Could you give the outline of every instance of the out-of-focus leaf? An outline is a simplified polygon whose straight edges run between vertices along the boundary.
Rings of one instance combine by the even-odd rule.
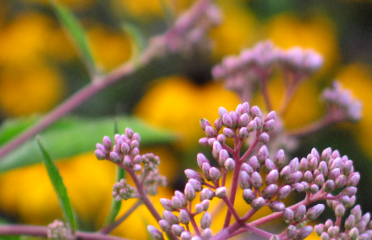
[[[66,188],[63,182],[63,180],[56,166],[50,157],[48,153],[43,147],[41,143],[39,138],[37,138],[37,143],[40,150],[41,155],[45,165],[50,179],[54,189],[57,195],[60,206],[62,210],[65,220],[70,226],[73,233],[76,229],[76,223],[72,208],[68,197]]]
[[[173,15],[171,8],[170,10],[169,4],[166,3],[165,0],[157,0],[160,2],[162,9],[164,13],[165,18],[168,25],[169,26],[171,26],[174,22],[175,18],[174,13]]]
[[[40,119],[40,117],[34,116],[32,117],[27,118],[15,119],[7,120],[1,124],[0,129],[0,146],[2,145],[11,139],[15,136],[21,133],[34,124]]]
[[[58,159],[67,158],[79,154],[95,150],[96,143],[101,143],[103,136],[108,135],[113,140],[112,130],[115,119],[114,117],[98,118],[84,118],[69,116],[55,123],[39,135],[44,139],[44,147],[48,149],[49,153],[53,159]],[[158,130],[150,127],[138,119],[129,117],[119,117],[117,121],[120,129],[124,129],[129,127],[140,134],[141,138],[141,146],[157,144],[165,144],[170,143],[175,139],[175,135],[169,132]],[[34,140],[30,140],[10,153],[3,157],[0,161],[0,173],[6,171],[40,162],[39,151],[37,145]],[[0,131],[0,136],[8,131],[8,140],[10,135],[7,126],[14,127],[13,123],[4,123]],[[18,122],[21,120],[15,120]]]
[[[71,39],[75,45],[87,67],[88,71],[93,75],[97,71],[93,56],[92,55],[87,43],[85,34],[83,29],[74,15],[65,7],[61,4],[54,0],[50,1],[57,16],[62,25],[64,26],[68,33]]]

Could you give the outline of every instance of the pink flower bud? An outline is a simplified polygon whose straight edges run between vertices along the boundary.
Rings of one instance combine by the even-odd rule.
[[[208,199],[208,200],[212,200],[215,195],[215,194],[212,190],[208,188],[204,188],[201,192],[200,195],[200,200],[202,201]]]
[[[223,133],[227,138],[231,138],[234,137],[236,133],[235,130],[234,130],[230,128],[226,127],[223,129]]]
[[[353,172],[355,173],[350,174],[347,179],[347,186],[355,186],[353,187],[357,186],[360,180],[360,174],[357,172]]]
[[[226,142],[226,138],[224,134],[219,134],[217,137],[217,142],[218,140],[221,144]]]
[[[204,211],[203,209],[203,205],[199,203],[195,205],[195,210],[197,214],[198,214]]]
[[[220,187],[216,189],[215,192],[215,196],[219,198],[222,198],[226,196],[227,191],[226,187]]]
[[[264,122],[263,127],[263,131],[267,132],[272,130],[274,128],[275,124],[275,120],[269,120],[266,122]]]
[[[102,143],[103,141],[103,146],[108,150],[110,150],[112,147],[112,143],[111,139],[107,136],[104,136],[103,140]]]
[[[203,146],[209,146],[208,142],[209,138],[208,137],[204,137],[200,139],[199,140],[199,144]]]
[[[218,111],[219,115],[219,116],[222,120],[222,118],[224,114],[228,114],[228,111],[223,107],[219,107]]]
[[[175,235],[180,236],[183,231],[185,231],[184,227],[180,225],[176,224],[173,224],[171,228],[172,230],[175,234]]]
[[[293,173],[299,170],[299,161],[297,157],[293,159],[292,159],[289,164],[288,166],[290,167],[292,173]]]
[[[205,229],[210,227],[211,223],[211,217],[209,212],[207,211],[205,211],[200,221],[200,224],[201,228]]]
[[[102,160],[106,159],[106,153],[100,150],[95,150],[95,152],[94,152],[96,157],[98,160]]]
[[[327,180],[322,186],[324,190],[324,191],[329,193],[333,191],[335,187],[334,181],[332,180]]]
[[[154,240],[164,240],[163,235],[163,233],[153,226],[149,225],[148,224],[147,229],[151,236]]]
[[[179,213],[179,218],[180,222],[184,224],[188,224],[190,220],[190,216],[189,214],[185,209],[181,209]]]
[[[210,228],[205,228],[201,233],[202,239],[211,239],[212,235],[212,232]]]
[[[242,189],[246,189],[250,188],[250,178],[248,174],[244,171],[240,171],[239,180],[240,186]]]
[[[257,157],[257,158],[261,164],[265,163],[265,161],[268,157],[269,151],[268,153],[268,149],[266,145],[262,145],[264,146],[261,146],[258,152]]]
[[[271,184],[269,185],[263,190],[262,195],[265,199],[269,199],[270,200],[276,193],[278,189],[278,186],[275,184]]]
[[[173,211],[174,209],[173,205],[171,200],[165,198],[161,198],[160,201],[161,204],[166,210]]]
[[[306,226],[298,230],[298,234],[297,232],[296,237],[298,237],[298,239],[305,239],[312,233],[313,229],[313,227],[311,226]]]
[[[313,156],[309,162],[309,169],[313,171],[314,170],[318,167],[318,158],[314,157]]]
[[[246,127],[242,127],[241,129],[240,127],[238,134],[240,138],[244,138],[243,139],[248,137],[249,136],[249,132],[247,128]]]
[[[294,238],[296,234],[297,228],[293,225],[289,225],[287,229],[286,234],[289,239],[294,239]]]
[[[201,202],[201,203],[203,207],[203,211],[207,211],[209,207],[210,203],[210,200],[206,199]]]
[[[260,165],[256,156],[252,156],[249,160],[248,163],[254,170],[258,170],[260,167]]]
[[[203,118],[200,120],[200,124],[203,131],[205,131],[207,126],[211,126],[211,125],[207,119]]]
[[[285,159],[285,154],[283,149],[280,149],[276,154],[274,158],[274,161],[275,165],[279,167],[284,163]]]
[[[307,211],[306,216],[309,220],[316,220],[320,215],[324,211],[325,207],[323,204],[318,204],[312,207]]]
[[[247,113],[245,113],[241,115],[238,122],[238,127],[246,127],[248,125],[249,121],[249,117]]]
[[[181,240],[191,240],[191,233],[187,231],[183,231],[180,236],[181,238]]]
[[[159,225],[162,230],[165,231],[169,231],[171,228],[171,224],[170,224],[165,220],[163,219],[159,221]]]
[[[255,195],[251,189],[244,189],[243,194],[243,199],[244,199],[246,203],[251,204],[254,199],[256,198],[256,193]]]
[[[224,113],[222,117],[222,122],[225,127],[231,128],[235,128],[236,124],[228,113]]]
[[[251,204],[251,205],[255,210],[259,210],[261,208],[265,205],[265,201],[264,198],[260,197],[257,197],[259,198],[254,199]]]
[[[259,118],[263,117],[262,116],[262,114],[260,108],[257,106],[253,106],[250,111],[250,114],[252,118],[258,117]]]
[[[267,158],[265,161],[265,167],[267,172],[270,172],[272,170],[276,169],[276,168],[275,164],[271,160]]]
[[[341,173],[340,168],[336,168],[332,169],[329,173],[329,176],[328,177],[333,180],[335,180],[340,174]]]
[[[269,174],[266,175],[266,177],[265,181],[267,185],[272,184],[277,182],[279,175],[278,170],[276,169],[274,169],[270,171]]]
[[[331,148],[325,148],[327,149],[323,150],[321,157],[321,160],[326,161],[326,162],[329,161],[330,158],[332,154],[332,152]]]
[[[284,203],[283,203],[279,201],[273,201],[269,203],[269,208],[274,212],[280,212],[284,210],[285,208],[285,207]]]
[[[212,154],[215,159],[218,159],[219,155],[219,153],[222,149],[222,146],[219,141],[215,141],[213,144]]]
[[[306,213],[306,206],[304,205],[300,205],[294,212],[294,216],[293,220],[298,223],[302,221]]]
[[[201,174],[191,169],[186,169],[184,172],[188,179],[195,179],[199,181],[201,183],[205,182],[204,181],[204,180]]]
[[[253,132],[254,131],[258,128],[257,123],[255,120],[253,120],[249,122],[247,128],[249,132]]]
[[[257,188],[255,189],[260,189],[262,187],[263,183],[263,182],[262,178],[258,172],[254,172],[251,176],[250,180],[252,187]]]
[[[316,193],[320,191],[318,190],[320,190],[318,185],[317,184],[313,184],[309,187],[311,188],[309,189],[311,193],[315,194]]]
[[[187,183],[184,190],[184,194],[185,196],[188,201],[192,201],[195,197],[195,190],[191,184],[189,183]]]
[[[264,144],[268,143],[269,139],[270,139],[269,135],[265,132],[264,132],[260,134],[258,138],[258,141]]]
[[[113,151],[113,152],[110,153],[110,157],[113,162],[118,163],[123,161],[120,155],[119,154],[119,153]]]
[[[205,132],[207,136],[207,137],[211,138],[216,136],[217,134],[216,130],[212,127],[210,126],[206,126],[205,128]]]
[[[132,129],[128,128],[126,128],[125,130],[125,134],[130,140],[132,138],[134,133]]]
[[[224,166],[227,171],[231,171],[234,170],[235,166],[235,161],[231,158],[229,158],[225,161]]]
[[[288,165],[286,166],[281,170],[280,175],[284,180],[288,180],[290,178],[291,174],[291,170],[289,166]]]

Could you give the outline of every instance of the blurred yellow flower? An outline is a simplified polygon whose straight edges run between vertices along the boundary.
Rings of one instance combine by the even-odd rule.
[[[213,42],[213,48],[212,53],[215,58],[219,59],[227,55],[237,54],[244,48],[251,46],[257,39],[257,24],[254,15],[247,9],[242,6],[240,6],[236,3],[231,3],[231,1],[218,1],[217,4],[220,8],[222,15],[222,21],[221,25],[212,30],[210,34]]]
[[[34,62],[33,64],[5,66],[0,72],[0,110],[7,116],[22,116],[40,112],[46,112],[59,102],[59,101],[63,95],[64,89],[64,85],[56,71],[50,67],[40,62]]]
[[[324,16],[313,17],[305,21],[297,18],[289,14],[285,13],[276,16],[272,19],[271,19],[266,28],[266,32],[267,38],[273,41],[275,45],[286,49],[295,46],[299,46],[313,49],[321,54],[324,58],[324,65],[320,73],[324,73],[328,71],[338,63],[339,59],[339,50],[337,38],[337,32],[332,22]]]
[[[137,17],[141,19],[145,19],[153,16],[160,17],[164,15],[161,4],[161,1],[157,0],[135,0],[137,1],[129,0],[111,0],[111,3],[110,3],[112,11],[113,12],[117,14],[123,14],[123,12],[130,14],[132,16]]]
[[[8,25],[2,29],[0,29],[0,64],[9,63],[15,64],[17,63],[28,64],[40,58],[45,51],[45,48],[48,44],[48,39],[51,29],[51,19],[35,12],[27,12],[19,15]]]
[[[94,57],[99,67],[106,71],[110,70],[124,62],[130,58],[131,54],[131,45],[130,40],[124,32],[118,33],[106,26],[100,25],[96,25],[88,30],[87,34],[91,50]]]
[[[351,90],[353,97],[361,100],[363,104],[363,111],[361,120],[356,125],[352,126],[353,131],[363,149],[372,157],[372,150],[370,145],[370,141],[372,138],[372,130],[370,126],[372,121],[372,107],[371,103],[372,81],[372,75],[371,66],[359,62],[357,62],[341,67],[335,79],[340,81],[343,87]]]
[[[181,138],[176,144],[183,149],[192,148],[198,145],[198,139],[203,136],[203,131],[201,130],[199,122],[201,118],[207,118],[213,124],[218,115],[218,107],[222,106],[229,110],[234,110],[239,103],[238,97],[233,93],[223,89],[222,85],[215,83],[211,83],[201,86],[194,84],[186,78],[179,76],[173,76],[157,80],[151,89],[140,101],[137,105],[134,111],[135,115],[143,119],[152,125],[173,131],[179,134]]]

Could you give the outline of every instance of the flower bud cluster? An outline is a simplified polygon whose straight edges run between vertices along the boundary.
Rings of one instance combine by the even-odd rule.
[[[367,213],[363,215],[361,209],[359,205],[356,205],[351,211],[349,217],[345,220],[344,224],[344,228],[341,229],[339,225],[335,225],[332,220],[328,220],[323,224],[319,224],[315,226],[315,231],[320,238],[325,240],[332,239],[353,239],[351,240],[360,239],[372,239],[372,223],[370,213]]]
[[[128,200],[129,198],[133,198],[135,197],[136,189],[130,185],[129,185],[125,179],[121,179],[121,180],[113,185],[113,188],[112,195],[116,201],[121,201],[121,199]]]
[[[323,91],[322,96],[324,100],[330,106],[328,106],[331,110],[334,108],[341,110],[347,119],[354,121],[356,121],[360,120],[361,116],[362,106],[361,102],[358,100],[352,99],[351,92],[348,90],[344,90],[341,85],[338,81],[334,81],[331,86],[330,88],[326,89]]]
[[[159,223],[160,228],[164,231],[172,231],[175,235],[179,236],[183,240],[187,240],[196,239],[197,236],[192,237],[191,232],[187,230],[190,223],[190,221],[194,221],[194,215],[202,214],[199,225],[202,230],[200,239],[210,239],[212,236],[212,232],[210,228],[211,224],[211,214],[207,211],[209,207],[210,201],[213,197],[215,193],[204,190],[209,190],[212,191],[208,187],[202,191],[202,187],[200,183],[198,185],[196,178],[191,178],[186,185],[183,193],[179,191],[175,191],[175,193],[172,199],[168,199],[164,198],[160,199],[161,204],[165,209],[163,212],[163,219],[160,220]],[[195,192],[200,192],[200,203],[197,203],[194,207],[194,211],[190,213],[188,205],[196,196]],[[194,179],[195,181],[189,181]]]
[[[201,127],[207,136],[200,139],[199,143],[204,146],[210,146],[213,148],[212,153],[215,158],[221,166],[228,165],[224,167],[228,170],[234,169],[229,165],[233,163],[229,158],[228,152],[221,147],[226,141],[227,138],[242,139],[248,138],[251,133],[256,132],[259,142],[266,144],[269,140],[269,136],[268,132],[274,128],[276,115],[274,111],[270,112],[264,117],[259,107],[255,106],[250,108],[249,103],[247,102],[238,105],[235,111],[228,112],[225,108],[221,107],[219,109],[219,118],[216,119],[214,123],[214,127],[210,124],[208,120],[204,119],[200,120]]]
[[[53,221],[53,222],[48,225],[47,235],[48,239],[55,240],[65,240],[69,239],[70,234],[69,230],[62,221],[56,220]]]
[[[155,171],[150,171],[148,172],[144,181],[144,186],[147,194],[154,196],[158,193],[158,186],[167,186],[167,180],[165,176],[160,175],[158,169],[153,170]],[[140,175],[140,179],[143,174],[147,174],[144,172]]]
[[[286,71],[290,71],[298,75],[298,78],[302,78],[316,71],[322,66],[323,62],[322,56],[312,50],[296,47],[286,50],[276,47],[269,41],[265,41],[259,43],[249,50],[243,50],[239,56],[229,56],[224,58],[221,64],[215,66],[212,71],[212,74],[215,79],[226,79],[227,88],[238,89],[246,85],[244,84],[247,80],[256,79],[265,80],[271,73],[274,66],[281,68]]]

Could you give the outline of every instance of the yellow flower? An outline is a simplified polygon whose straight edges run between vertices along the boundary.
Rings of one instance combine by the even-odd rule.
[[[203,136],[203,132],[200,127],[199,122],[201,118],[207,118],[213,124],[218,115],[218,107],[223,106],[227,109],[234,110],[239,103],[238,97],[231,92],[224,90],[221,84],[212,83],[202,86],[194,84],[184,77],[177,76],[173,76],[157,80],[155,86],[143,97],[134,110],[134,114],[151,124],[158,127],[170,130],[179,134],[181,138],[177,145],[183,149],[192,148],[198,145],[198,139]]]
[[[131,54],[131,45],[130,41],[128,37],[125,33],[118,33],[114,31],[106,26],[100,25],[96,25],[88,30],[87,34],[91,50],[93,55],[99,67],[103,68],[104,72],[110,70],[124,62],[130,58]]]
[[[339,61],[339,51],[337,39],[337,32],[332,22],[324,16],[320,17],[314,17],[305,21],[297,18],[289,14],[284,13],[274,17],[269,23],[266,30],[267,39],[268,38],[273,41],[275,45],[286,49],[297,45],[306,48],[310,48],[320,53],[324,58],[324,65],[322,69],[322,74],[328,71]]]
[[[363,104],[363,111],[361,120],[355,125],[351,127],[364,151],[372,156],[372,150],[370,146],[370,141],[372,138],[372,130],[370,126],[372,119],[372,110],[371,101],[372,81],[372,76],[371,67],[365,64],[356,62],[348,65],[344,66],[340,69],[336,79],[340,81],[343,87],[351,90],[353,97],[361,100]]]
[[[81,0],[77,1],[73,0],[61,0],[57,1],[65,5],[69,8],[77,10],[85,9],[88,8],[97,3],[97,0]],[[23,0],[23,2],[28,3],[32,2],[34,3],[46,5],[50,5],[50,1],[48,0]]]
[[[12,22],[4,28],[0,30],[0,64],[8,63],[17,64],[17,63],[28,64],[40,58],[44,52],[45,48],[48,44],[48,37],[50,33],[52,23],[50,18],[40,14],[28,12],[21,14]]]
[[[212,30],[210,34],[213,42],[213,56],[218,59],[223,57],[227,55],[237,54],[244,48],[251,46],[257,39],[257,35],[256,31],[257,25],[256,21],[252,13],[243,7],[235,3],[231,3],[231,1],[218,1],[217,3],[220,8],[222,15],[222,21],[221,25]]]
[[[21,65],[15,65],[5,66],[0,72],[0,110],[7,116],[20,116],[27,115],[38,112],[46,112],[59,102],[64,92],[64,85],[56,71],[48,66],[40,62],[34,62],[33,64]]]

